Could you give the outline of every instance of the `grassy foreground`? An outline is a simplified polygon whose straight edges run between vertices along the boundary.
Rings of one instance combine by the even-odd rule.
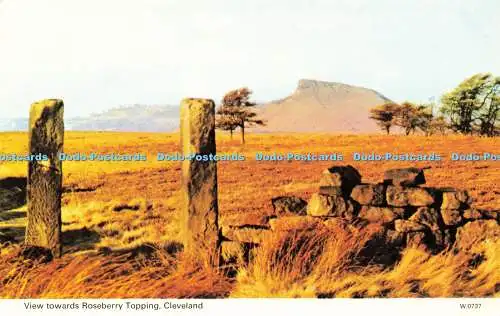
[[[63,228],[65,243],[63,257],[47,264],[19,260],[16,254],[23,239],[26,206],[20,205],[12,210],[0,212],[0,232],[18,241],[0,248],[0,297],[46,297],[55,298],[78,297],[382,297],[403,297],[500,296],[500,241],[478,243],[470,253],[446,252],[432,256],[420,249],[407,249],[395,266],[387,267],[360,263],[359,256],[371,234],[370,229],[354,232],[337,227],[311,227],[302,234],[290,232],[275,236],[263,244],[252,263],[245,267],[240,267],[236,277],[202,266],[193,266],[184,258],[179,233],[180,177],[180,162],[156,162],[156,152],[178,152],[178,134],[114,133],[68,132],[65,141],[65,153],[146,153],[149,159],[145,162],[64,162]],[[294,195],[307,199],[316,191],[321,171],[334,164],[351,164],[359,170],[365,182],[381,181],[384,169],[409,166],[432,167],[426,171],[427,186],[467,188],[474,199],[474,207],[492,210],[500,210],[500,162],[450,162],[449,155],[453,152],[496,152],[499,139],[453,136],[440,137],[364,136],[296,134],[260,134],[247,136],[247,144],[241,145],[225,136],[218,136],[218,153],[240,153],[246,156],[246,161],[218,162],[221,222],[260,223],[265,216],[272,213],[271,198],[280,195]],[[351,159],[354,152],[437,153],[444,157],[442,162],[356,162]],[[255,161],[256,152],[342,153],[345,160],[336,162],[272,161]],[[27,150],[27,135],[23,133],[0,133],[0,152],[25,154]],[[26,164],[0,162],[0,177],[26,177]]]

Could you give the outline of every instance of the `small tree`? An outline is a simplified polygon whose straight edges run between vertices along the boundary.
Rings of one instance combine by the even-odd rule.
[[[430,121],[428,133],[425,134],[428,135],[432,135],[436,133],[438,133],[442,135],[445,135],[448,128],[448,124],[443,116],[438,116],[440,117],[435,117]]]
[[[238,122],[234,116],[233,117],[232,113],[228,107],[222,106],[217,110],[216,115],[217,113],[216,122],[216,128],[223,130],[229,131],[231,140],[233,139],[233,135],[234,129],[235,131],[238,126]]]
[[[456,88],[443,96],[442,101],[443,105],[440,111],[449,117],[451,128],[455,131],[465,134],[471,134],[476,130],[482,135],[493,136],[498,128],[500,117],[500,78],[488,73],[480,73],[466,79]]]
[[[389,135],[391,127],[396,124],[396,119],[398,115],[400,109],[400,105],[393,103],[385,103],[370,110],[370,118],[376,121],[376,124]]]
[[[433,114],[434,110],[434,103],[424,104],[416,105],[415,110],[416,123],[416,128],[420,129],[427,137],[433,133],[432,128],[433,123],[435,119]]]
[[[487,84],[481,97],[482,99],[480,102],[480,108],[477,115],[477,120],[475,123],[478,127],[479,134],[491,137],[498,135],[498,131],[500,130],[500,76],[495,78],[491,78],[490,82]]]
[[[232,133],[238,126],[241,129],[242,143],[245,143],[245,128],[250,126],[259,125],[265,125],[263,121],[257,118],[257,114],[252,109],[257,103],[250,101],[250,97],[253,91],[245,87],[238,89],[229,91],[223,98],[220,106],[217,112],[218,116],[216,124],[220,129],[228,130]]]
[[[410,102],[405,102],[400,105],[395,117],[395,125],[399,126],[405,131],[405,135],[408,135],[413,132],[419,127],[424,127],[423,109]]]

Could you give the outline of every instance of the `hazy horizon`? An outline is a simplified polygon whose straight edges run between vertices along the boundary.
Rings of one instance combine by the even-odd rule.
[[[63,98],[66,104],[66,117],[85,116],[122,105],[145,104],[177,105],[183,97],[209,97],[218,101],[225,91],[246,85],[254,90],[254,100],[265,101],[283,98],[294,90],[300,78],[337,82],[374,89],[394,101],[408,100],[422,102],[439,97],[467,77],[479,72],[500,73],[500,42],[496,40],[498,1],[492,0],[471,2],[446,0],[438,2],[427,0],[398,2],[393,0],[369,1],[263,1],[241,2],[217,0],[166,1],[162,0],[127,1],[67,0],[0,0],[0,86],[0,118],[27,117],[30,103],[43,98]]]

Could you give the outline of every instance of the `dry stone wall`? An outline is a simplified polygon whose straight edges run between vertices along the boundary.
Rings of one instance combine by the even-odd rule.
[[[385,242],[392,247],[420,247],[435,252],[454,247],[461,249],[470,249],[475,242],[489,238],[500,238],[500,212],[475,209],[471,207],[472,200],[467,191],[451,188],[433,188],[421,186],[426,183],[424,169],[416,168],[392,169],[385,171],[383,180],[379,183],[363,183],[361,175],[354,167],[348,165],[329,168],[322,173],[317,192],[313,194],[308,202],[300,198],[292,196],[282,196],[273,198],[271,202],[274,209],[274,214],[265,225],[236,225],[223,227],[222,232],[223,237],[222,252],[224,260],[238,260],[251,258],[252,251],[266,238],[274,232],[286,230],[302,225],[336,220],[362,227],[367,224],[376,223],[385,229]]]

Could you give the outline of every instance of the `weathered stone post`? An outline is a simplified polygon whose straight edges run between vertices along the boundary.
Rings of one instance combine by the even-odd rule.
[[[182,211],[184,242],[185,251],[192,259],[202,263],[207,263],[213,266],[218,266],[220,258],[220,247],[218,217],[217,172],[216,161],[209,160],[205,161],[194,158],[182,160],[182,177],[183,195],[185,204]],[[180,118],[181,146],[184,157],[191,155],[216,155],[215,126],[215,105],[212,100],[187,98],[181,101]]]
[[[35,246],[49,249],[54,257],[59,257],[61,253],[61,206],[62,184],[62,163],[59,158],[59,154],[63,149],[64,135],[63,100],[43,100],[32,104],[30,113],[29,128],[29,152],[31,156],[37,158],[28,161],[28,179],[27,200],[28,206],[26,235],[25,242],[27,246]],[[47,160],[40,160],[45,155]]]

